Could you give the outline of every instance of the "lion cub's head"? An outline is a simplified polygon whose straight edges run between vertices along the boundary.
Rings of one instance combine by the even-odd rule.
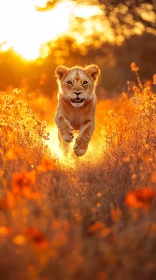
[[[61,66],[57,67],[56,72],[56,74],[58,78],[60,89],[60,94],[61,92],[63,98],[70,102],[74,107],[79,107],[83,106],[84,103],[86,103],[94,98],[95,91],[95,87],[97,83],[100,72],[100,71],[97,65],[90,65],[84,68],[77,66],[70,68],[64,67],[66,66]]]

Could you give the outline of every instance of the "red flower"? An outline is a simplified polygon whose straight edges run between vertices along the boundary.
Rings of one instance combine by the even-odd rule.
[[[133,208],[145,208],[149,206],[155,197],[155,191],[150,187],[145,187],[145,188],[138,190],[129,192],[126,197],[125,202],[127,205]]]
[[[34,171],[30,172],[22,171],[24,172],[19,173],[15,173],[12,178],[12,189],[14,194],[22,194],[26,196],[29,196],[31,192],[31,187],[36,181],[36,177]]]
[[[47,248],[48,242],[45,236],[43,235],[45,234],[43,234],[37,230],[32,228],[28,228],[26,229],[25,230],[25,236],[34,244],[41,248]]]

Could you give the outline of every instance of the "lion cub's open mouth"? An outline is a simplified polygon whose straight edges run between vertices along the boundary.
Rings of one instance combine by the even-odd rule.
[[[83,103],[85,99],[84,98],[82,99],[78,97],[74,99],[71,99],[71,102],[74,103]]]

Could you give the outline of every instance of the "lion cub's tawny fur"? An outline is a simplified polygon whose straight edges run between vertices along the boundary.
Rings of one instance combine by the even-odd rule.
[[[59,85],[58,104],[58,108],[55,119],[59,132],[60,136],[65,142],[69,143],[73,140],[74,136],[74,130],[79,130],[79,134],[75,141],[74,151],[77,156],[81,156],[85,154],[94,129],[94,117],[95,113],[96,99],[95,90],[100,72],[98,66],[94,65],[90,65],[84,68],[77,66],[69,68],[62,66],[57,67],[56,72],[57,77]]]

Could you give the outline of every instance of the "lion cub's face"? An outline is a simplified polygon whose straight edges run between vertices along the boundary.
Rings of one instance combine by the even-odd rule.
[[[79,107],[83,106],[83,104],[92,99],[93,99],[95,92],[95,87],[97,83],[98,77],[100,73],[99,67],[95,65],[91,65],[84,68],[78,67],[76,66],[72,68],[68,68],[63,66],[59,66],[56,70],[56,74],[58,78],[60,87],[60,91],[62,94],[63,98],[64,98],[68,101],[75,107]]]

